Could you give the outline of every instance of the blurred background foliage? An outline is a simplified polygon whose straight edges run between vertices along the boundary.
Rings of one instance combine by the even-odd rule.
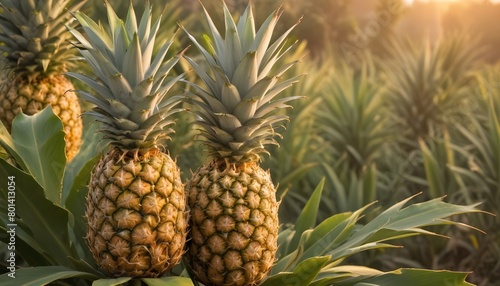
[[[449,228],[450,240],[422,237],[405,240],[403,251],[379,250],[349,258],[350,262],[388,270],[404,267],[421,267],[475,272],[467,279],[478,285],[500,285],[500,120],[500,32],[500,5],[489,1],[455,1],[451,2],[386,0],[253,0],[258,24],[263,21],[262,17],[282,2],[285,10],[279,25],[283,29],[302,19],[293,36],[300,42],[284,61],[301,60],[289,73],[306,75],[286,94],[303,95],[287,113],[290,117],[279,148],[270,148],[270,156],[263,157],[263,167],[270,170],[275,181],[279,183],[277,194],[281,199],[280,216],[284,228],[298,217],[319,182],[325,177],[325,186],[318,212],[318,222],[339,212],[356,210],[377,199],[381,207],[365,214],[367,218],[377,215],[385,208],[413,194],[422,193],[418,201],[447,196],[447,201],[458,204],[483,203],[480,208],[497,216],[471,215],[464,222],[483,230],[484,234],[465,229]],[[162,33],[166,36],[176,32],[178,41],[170,50],[179,52],[188,47],[188,41],[177,25],[184,25],[191,31],[206,31],[198,0],[151,0],[157,14],[163,13]],[[169,148],[180,164],[185,179],[206,160],[196,139],[197,131],[190,126],[191,114],[178,119],[176,131]],[[84,9],[95,19],[105,19],[103,0],[89,0]],[[225,0],[231,10],[242,12],[248,1]],[[181,63],[177,71],[193,81],[197,80],[186,64]],[[109,0],[122,16],[129,1]],[[213,16],[217,12],[218,1],[203,0],[204,4]],[[187,85],[179,85],[177,92],[182,94]],[[215,23],[222,26],[221,14]],[[142,4],[142,0],[132,0],[136,5]],[[197,56],[189,48],[187,54]]]

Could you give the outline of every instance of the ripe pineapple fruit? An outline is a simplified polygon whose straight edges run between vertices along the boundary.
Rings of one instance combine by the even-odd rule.
[[[55,114],[59,116],[64,126],[67,156],[70,161],[77,153],[81,144],[82,128],[81,111],[72,83],[62,74],[73,65],[70,60],[74,55],[74,50],[68,40],[71,36],[64,25],[72,25],[72,16],[67,10],[75,10],[80,8],[85,1],[79,1],[70,7],[71,0],[1,0],[0,5],[0,49],[3,53],[3,62],[4,68],[0,85],[0,119],[9,131],[15,115],[21,111],[32,116],[50,104]]]
[[[131,2],[125,22],[120,19],[106,0],[109,29],[98,24],[81,12],[74,13],[87,37],[74,29],[70,30],[77,39],[81,54],[89,63],[98,77],[98,81],[77,73],[68,73],[94,89],[95,94],[79,92],[82,98],[96,105],[93,110],[86,113],[102,124],[101,131],[111,144],[109,150],[92,170],[86,205],[87,233],[86,240],[98,265],[111,276],[159,277],[176,265],[182,257],[187,231],[186,200],[178,166],[164,151],[164,145],[172,131],[173,120],[172,115],[182,110],[176,107],[180,100],[180,96],[167,97],[167,92],[180,77],[168,77],[169,72],[179,59],[179,55],[167,61],[163,61],[173,40],[165,41],[156,55],[152,52],[160,25],[160,18],[152,25],[152,11],[149,5],[138,22]]]
[[[277,239],[279,224],[275,188],[268,173],[259,166],[260,154],[265,152],[265,144],[278,144],[273,137],[278,136],[276,124],[288,118],[284,115],[269,115],[273,110],[289,107],[285,103],[299,97],[295,96],[272,101],[279,93],[297,81],[297,77],[281,81],[282,74],[296,62],[284,65],[272,74],[272,68],[286,51],[286,39],[293,27],[280,36],[274,43],[270,44],[274,28],[282,12],[281,7],[270,15],[256,33],[252,9],[249,4],[236,25],[227,8],[224,3],[225,35],[223,39],[205,9],[205,13],[212,35],[206,50],[192,35],[186,32],[194,44],[204,56],[211,70],[211,75],[190,58],[186,58],[209,89],[193,84],[193,94],[191,102],[197,107],[194,112],[199,116],[198,124],[206,147],[213,160],[196,171],[187,185],[191,229],[187,255],[196,278],[205,285],[256,285],[263,280],[273,265],[277,248]]]

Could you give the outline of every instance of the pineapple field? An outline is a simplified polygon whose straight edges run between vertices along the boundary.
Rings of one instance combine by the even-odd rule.
[[[448,31],[444,23],[439,34],[399,31],[426,6],[439,7],[442,19],[460,10],[453,5],[394,0],[353,1],[277,1],[105,0],[0,0],[0,46],[1,56],[0,101],[0,285],[142,285],[209,286],[213,285],[360,286],[500,285],[500,66],[495,59],[497,46],[483,44],[488,38],[464,29]],[[490,11],[499,5],[486,1]]]

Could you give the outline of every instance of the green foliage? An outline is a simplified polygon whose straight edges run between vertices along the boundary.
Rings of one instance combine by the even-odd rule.
[[[359,220],[370,204],[355,212],[337,214],[316,225],[319,204],[321,200],[323,189],[323,181],[316,188],[294,226],[284,227],[280,233],[280,248],[277,262],[270,275],[263,285],[276,285],[273,283],[307,283],[302,285],[324,285],[334,282],[351,283],[349,279],[357,278],[361,281],[389,281],[393,278],[396,284],[399,278],[414,273],[401,270],[401,274],[394,272],[386,273],[372,270],[368,276],[365,271],[359,272],[359,267],[347,272],[348,267],[338,268],[345,258],[357,253],[372,249],[394,247],[386,241],[422,234],[436,234],[421,228],[433,225],[454,224],[444,218],[454,214],[479,211],[473,206],[461,206],[444,203],[440,199],[404,207],[409,199],[396,204],[365,225],[360,225]],[[106,279],[95,267],[81,238],[82,225],[81,210],[77,203],[83,201],[84,189],[84,181],[88,180],[90,166],[95,161],[95,157],[88,154],[81,154],[85,158],[90,158],[86,164],[73,163],[80,166],[81,172],[71,171],[75,175],[73,184],[61,184],[72,187],[63,205],[59,205],[48,199],[47,190],[37,183],[34,174],[22,170],[4,160],[0,160],[0,178],[2,178],[2,204],[6,203],[5,179],[10,175],[15,175],[17,187],[16,197],[17,207],[16,227],[18,253],[33,267],[18,269],[16,273],[23,285],[39,285],[57,281],[84,284],[91,281],[96,285],[117,285],[125,283],[135,283],[129,278]],[[190,279],[185,277],[165,277],[157,279],[141,279],[148,285],[193,285]],[[57,118],[49,108],[43,111],[43,116],[29,116],[19,115],[31,126],[44,126]],[[445,275],[429,271],[426,276],[437,281],[445,281],[449,279],[463,280],[463,274],[450,272]],[[40,156],[45,157],[43,153],[64,152],[64,144],[54,145],[42,149]],[[64,142],[57,139],[63,137],[63,132],[54,132],[46,139],[50,142]],[[34,135],[28,140],[35,140],[41,136],[45,129],[26,129]],[[12,139],[6,134],[2,134],[1,143],[7,150]],[[23,158],[25,150],[21,149],[18,153],[9,148],[11,157]],[[12,284],[12,279],[5,274],[0,276],[0,281]],[[8,223],[8,217],[2,216],[2,228],[4,232]],[[25,125],[19,120],[14,120],[13,130]],[[86,148],[88,153],[92,149],[95,153],[97,148]],[[61,131],[63,125],[55,124]],[[57,181],[62,182],[64,178],[60,177]]]
[[[404,53],[404,58],[397,54],[395,61],[385,67],[388,71],[389,89],[386,95],[388,106],[387,115],[394,127],[394,132],[400,136],[397,141],[388,142],[377,162],[379,171],[378,189],[386,192],[385,204],[399,197],[418,192],[423,192],[422,200],[446,196],[454,204],[470,204],[476,202],[484,202],[482,206],[485,211],[494,213],[498,210],[489,203],[497,200],[487,185],[488,178],[481,175],[476,161],[491,161],[498,149],[483,130],[492,130],[487,126],[492,126],[491,108],[499,98],[497,93],[498,71],[482,72],[478,75],[473,73],[477,68],[477,50],[467,42],[468,36],[456,36],[443,38],[428,50],[408,50],[402,45],[398,51]],[[444,234],[455,238],[450,241],[440,241],[429,238],[413,238],[401,243],[405,246],[402,257],[398,257],[395,250],[383,251],[373,257],[375,265],[384,265],[382,269],[392,269],[396,267],[423,267],[435,269],[450,268],[464,271],[477,270],[468,280],[480,284],[496,277],[494,273],[500,268],[498,261],[498,225],[494,216],[482,215],[472,215],[462,220],[486,231],[487,235],[475,233],[462,229],[445,229]],[[480,169],[488,170],[487,163]],[[435,257],[431,262],[427,257]]]
[[[318,256],[307,259],[299,264],[290,272],[286,272],[284,271],[272,276],[271,276],[261,283],[262,286],[283,285],[310,285],[311,283],[321,271],[324,266],[329,262],[329,256]]]
[[[64,135],[62,124],[58,118],[53,115],[50,107],[30,118],[23,114],[15,118],[15,123],[17,128],[12,130],[12,141],[14,144],[15,153],[19,154],[23,164],[44,190],[47,190],[46,197],[57,204],[61,204],[62,176],[66,162],[65,154],[60,152],[61,150],[53,147],[64,145]]]
[[[353,170],[359,174],[364,166],[369,165],[375,160],[383,143],[388,139],[389,135],[384,117],[380,113],[382,107],[381,94],[383,90],[383,86],[377,83],[378,78],[374,75],[375,67],[369,64],[370,59],[366,58],[368,63],[364,64],[357,70],[343,62],[338,63],[334,62],[330,63],[337,68],[327,74],[328,84],[323,93],[324,103],[319,110],[319,121],[322,136],[330,148],[328,155],[337,158],[336,163],[343,172]]]
[[[454,202],[461,202],[470,203],[474,201],[469,196],[468,192],[464,191],[466,188],[464,181],[454,170],[456,166],[455,159],[456,154],[451,145],[450,138],[447,131],[445,131],[442,138],[438,138],[426,143],[422,140],[419,141],[423,159],[423,163],[426,176],[426,185],[429,189],[428,195],[430,198],[434,198],[446,196],[450,196]]]
[[[87,279],[96,279],[99,277],[90,273],[86,272],[75,271],[69,268],[62,266],[38,266],[40,267],[18,269],[16,272],[16,277],[14,279],[5,275],[0,276],[0,284],[7,286],[18,286],[16,285],[34,286],[45,285],[58,280],[68,279],[77,277]]]
[[[331,283],[335,281],[335,285],[343,286],[354,285],[352,286],[369,285],[397,285],[420,286],[432,286],[436,285],[451,286],[467,286],[474,285],[464,281],[468,273],[452,273],[448,271],[433,271],[417,269],[401,269],[399,270],[392,271],[382,275],[363,275],[337,282],[336,280],[332,279],[328,280],[324,279],[322,283],[314,284],[310,284],[315,286],[322,285],[331,285]]]
[[[433,130],[438,130],[447,124],[447,115],[457,110],[457,107],[461,105],[466,95],[466,88],[472,77],[472,70],[476,64],[478,51],[468,37],[458,35],[440,39],[434,46],[427,42],[419,47],[410,43],[402,44],[395,41],[393,51],[395,57],[387,64],[388,76],[388,90],[386,96],[392,124],[396,127],[395,132],[401,133],[401,141],[406,149],[413,150],[418,148],[418,139],[427,139]]]
[[[475,76],[478,51],[468,36],[443,37],[435,43],[413,44],[398,42],[390,46],[387,41],[396,41],[391,27],[385,27],[364,47],[353,46],[358,62],[341,62],[338,49],[357,40],[364,31],[355,29],[357,23],[348,10],[349,3],[329,3],[337,9],[328,9],[318,1],[286,1],[282,28],[292,25],[303,14],[304,18],[292,37],[308,38],[308,46],[302,45],[290,59],[309,53],[301,63],[288,70],[294,76],[308,74],[285,92],[287,96],[307,96],[294,104],[294,109],[286,111],[291,120],[282,124],[287,128],[279,147],[272,146],[263,166],[269,169],[278,186],[277,196],[281,199],[279,244],[276,265],[263,285],[472,285],[466,281],[488,286],[500,279],[500,215],[497,204],[500,200],[500,65],[484,68]],[[34,116],[20,115],[15,121],[12,135],[0,123],[0,232],[5,233],[9,219],[7,215],[7,175],[16,176],[16,251],[22,263],[16,271],[16,280],[0,274],[0,285],[37,285],[53,283],[59,285],[195,285],[181,264],[169,276],[156,279],[108,278],[99,272],[85,243],[84,203],[90,172],[106,142],[99,143],[96,124],[85,124],[84,143],[78,155],[68,164],[65,159],[62,126],[50,109]],[[167,2],[153,0],[154,14],[165,13],[161,37],[172,37],[179,21],[189,30],[208,30],[198,13],[201,7],[192,1],[172,0]],[[183,115],[178,121],[169,148],[187,178],[193,166],[199,166],[205,157],[194,140],[195,131],[189,123],[194,121],[193,115]],[[102,0],[89,0],[85,7],[95,20],[107,18]],[[257,22],[261,24],[260,11],[275,9],[278,4],[272,1],[255,1]],[[187,39],[179,32],[171,50],[175,54],[187,46]],[[124,15],[128,1],[108,0],[120,15]],[[409,199],[401,200],[417,192],[423,192],[412,201],[432,200],[409,205]],[[449,216],[465,212],[474,212],[457,218],[457,224],[444,219]],[[233,12],[247,4],[227,0]],[[484,215],[475,208],[477,202],[483,202],[481,208],[497,216]],[[462,227],[465,223],[484,230],[486,234]],[[380,0],[377,12],[384,10],[390,1]],[[453,269],[461,272],[423,270],[414,268]],[[369,50],[385,59],[380,62],[368,55]],[[217,1],[204,1],[209,10],[218,5]],[[186,71],[186,62],[182,61],[176,74]],[[186,74],[186,81],[196,82],[192,72]],[[134,0],[137,11],[142,11],[142,1]],[[179,92],[190,86],[176,85]],[[391,16],[405,18],[404,13]],[[9,237],[0,236],[4,244]],[[448,241],[438,235],[452,237]]]
[[[459,206],[446,203],[439,199],[404,207],[411,198],[407,199],[392,206],[364,225],[359,224],[359,220],[371,205],[366,206],[354,212],[342,213],[332,216],[313,228],[309,226],[316,217],[317,197],[321,195],[322,184],[316,190],[311,201],[307,204],[296,225],[285,229],[280,232],[279,241],[278,261],[272,270],[270,276],[262,285],[276,285],[277,283],[297,285],[354,285],[363,281],[371,283],[389,283],[375,285],[397,285],[419,272],[414,270],[401,270],[393,272],[380,272],[374,269],[363,268],[361,272],[359,267],[345,265],[339,266],[346,258],[355,254],[369,250],[396,247],[386,242],[397,239],[424,234],[431,235],[438,235],[434,232],[424,229],[424,227],[454,224],[444,218],[452,215],[478,211],[474,205],[468,206]],[[445,285],[446,281],[456,281],[457,285],[470,285],[464,281],[466,274],[447,272],[438,273],[430,272],[421,272],[429,274],[416,285]],[[295,248],[295,243],[297,235],[301,236],[299,244]]]
[[[279,146],[269,146],[269,157],[262,162],[262,168],[270,170],[273,179],[277,184],[277,197],[282,199],[280,211],[280,217],[283,222],[294,222],[308,198],[309,193],[322,178],[319,164],[327,150],[322,141],[318,122],[318,111],[323,101],[321,92],[326,82],[325,75],[328,71],[328,65],[322,65],[306,56],[302,61],[289,70],[290,77],[301,75],[305,75],[300,81],[282,92],[282,97],[290,97],[296,95],[306,97],[295,101],[293,109],[287,109],[286,113],[290,119],[284,124],[283,139],[279,141]],[[294,53],[286,57],[283,61],[288,62],[292,59],[296,59],[305,54],[305,45],[300,45]],[[310,73],[313,70],[317,72]]]
[[[45,285],[57,281],[61,281],[74,278],[90,280],[93,280],[92,286],[108,286],[123,285],[130,281],[131,283],[134,278],[126,277],[111,279],[101,279],[97,276],[87,272],[75,271],[63,266],[39,266],[41,267],[27,268],[16,270],[16,278],[14,279],[5,275],[0,276],[0,284],[7,286],[16,286],[18,285],[33,286]],[[142,282],[149,286],[192,286],[194,285],[189,278],[183,277],[165,277],[163,278],[154,279],[148,278],[136,279],[135,281]]]
[[[323,167],[325,171],[328,184],[331,188],[325,197],[324,201],[324,205],[329,206],[329,212],[332,213],[351,211],[361,208],[363,206],[376,200],[377,189],[377,180],[378,172],[376,167],[374,164],[368,165],[358,174],[353,170],[345,174],[340,175],[330,166],[325,163],[324,162]]]
[[[53,114],[52,109],[48,107],[41,112],[34,116],[18,115],[13,123],[12,136],[7,133],[1,132],[0,143],[8,152],[11,157],[8,161],[0,158],[0,181],[2,192],[0,200],[3,205],[7,205],[7,176],[13,176],[16,184],[16,215],[15,219],[17,240],[16,251],[29,265],[34,266],[64,265],[76,271],[80,271],[96,275],[101,275],[93,266],[93,261],[87,247],[82,242],[81,235],[72,232],[76,229],[69,225],[82,224],[82,213],[73,213],[66,206],[67,201],[62,200],[62,194],[67,194],[70,198],[75,193],[84,190],[90,174],[88,167],[81,163],[82,159],[96,157],[98,149],[94,130],[86,130],[84,144],[88,148],[84,148],[79,152],[80,157],[70,164],[66,165],[64,150],[65,146],[63,128],[59,118]],[[4,232],[10,222],[6,215],[2,216],[1,227]],[[83,205],[81,201],[71,203],[75,206]],[[8,243],[8,237],[2,237],[2,242]],[[63,181],[71,182],[63,185]]]
[[[498,66],[487,70],[479,76],[479,91],[476,100],[478,110],[472,109],[468,117],[467,125],[463,124],[457,126],[458,133],[465,138],[465,145],[457,151],[467,158],[466,163],[454,166],[453,171],[465,180],[468,188],[463,193],[469,201],[484,201],[484,210],[496,216],[472,216],[468,221],[480,227],[486,232],[486,236],[473,236],[466,233],[461,234],[466,237],[463,240],[475,246],[468,257],[461,262],[468,267],[480,265],[477,272],[486,277],[490,277],[491,281],[500,277],[497,273],[500,268],[499,258],[500,254],[500,214],[497,203],[500,199],[500,121],[498,116],[500,109],[500,86],[498,85],[500,77]]]
[[[192,286],[194,285],[190,278],[182,277],[165,277],[156,279],[150,278],[146,278],[140,279],[149,286],[170,286],[168,285],[175,286]]]
[[[314,228],[316,224],[316,220],[324,186],[324,179],[318,185],[314,191],[312,195],[304,207],[302,212],[298,217],[295,226],[295,232],[291,240],[287,246],[290,249],[296,249],[298,246],[302,235],[306,230]]]
[[[471,130],[461,126],[457,127],[459,131],[473,147],[469,163],[471,172],[470,176],[476,176],[476,182],[491,190],[495,194],[500,194],[500,121],[498,115],[500,108],[500,86],[494,86],[499,84],[500,72],[496,71],[490,71],[490,73],[496,74],[496,78],[490,78],[495,75],[485,75],[491,77],[481,79],[481,92],[479,100],[479,104],[486,112],[484,118],[472,116],[470,117],[472,126]]]
[[[68,215],[67,211],[45,198],[42,187],[29,175],[14,167],[8,163],[2,160],[0,163],[2,174],[0,182],[3,186],[7,186],[7,176],[14,176],[16,185],[16,213],[19,217],[16,222],[22,230],[19,236],[26,235],[25,240],[34,243],[30,246],[33,248],[51,264],[65,265],[69,263],[68,258],[66,254],[71,252],[69,247],[70,243],[67,227]],[[7,197],[5,192],[1,202],[7,205]],[[21,248],[19,251],[29,258],[29,251],[24,252]],[[10,221],[4,220],[4,229]],[[7,237],[5,237],[5,243],[8,243]],[[38,263],[43,263],[43,260]]]

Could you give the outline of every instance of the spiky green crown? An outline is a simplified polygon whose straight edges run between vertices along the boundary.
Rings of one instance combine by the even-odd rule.
[[[96,105],[92,110],[86,113],[93,116],[95,120],[102,123],[103,127],[100,131],[104,133],[104,138],[110,140],[110,144],[127,150],[142,149],[164,145],[173,131],[171,127],[175,122],[171,115],[181,110],[174,107],[180,102],[181,96],[166,97],[168,92],[174,83],[180,79],[182,75],[172,78],[167,78],[169,72],[179,60],[180,54],[167,61],[164,60],[173,39],[166,39],[157,53],[153,54],[156,37],[160,27],[160,16],[152,26],[152,7],[148,4],[139,23],[131,2],[126,21],[119,19],[109,3],[106,0],[109,30],[95,22],[80,11],[74,14],[87,36],[85,38],[80,32],[70,28],[71,33],[77,38],[80,52],[93,69],[99,80],[97,81],[87,76],[76,73],[67,73],[82,81],[94,90],[95,94],[79,91],[80,97]]]
[[[272,72],[273,68],[278,61],[291,47],[285,49],[287,37],[295,25],[280,36],[271,44],[274,29],[282,13],[281,7],[268,17],[257,32],[251,5],[249,5],[236,24],[224,2],[225,33],[224,38],[214,24],[207,11],[203,7],[211,33],[211,37],[208,41],[208,48],[203,47],[195,38],[186,31],[191,40],[203,55],[210,66],[211,74],[190,58],[186,57],[197,73],[207,86],[208,90],[194,84],[193,103],[199,107],[195,112],[200,118],[197,122],[201,127],[201,132],[210,155],[216,158],[225,158],[232,162],[251,161],[260,161],[260,154],[268,152],[264,149],[266,144],[277,144],[275,137],[280,136],[277,131],[278,123],[289,118],[284,115],[270,115],[273,110],[289,107],[286,103],[300,97],[294,96],[273,100],[279,93],[297,81],[298,77],[282,80],[280,78],[295,62],[284,65]]]
[[[24,74],[32,78],[42,74],[60,73],[65,72],[67,67],[71,63],[67,60],[74,55],[74,50],[68,40],[71,36],[64,25],[73,25],[73,17],[67,10],[75,11],[80,8],[86,1],[78,1],[70,7],[72,0],[1,0],[0,5],[0,50],[4,55],[5,67],[16,74]]]

